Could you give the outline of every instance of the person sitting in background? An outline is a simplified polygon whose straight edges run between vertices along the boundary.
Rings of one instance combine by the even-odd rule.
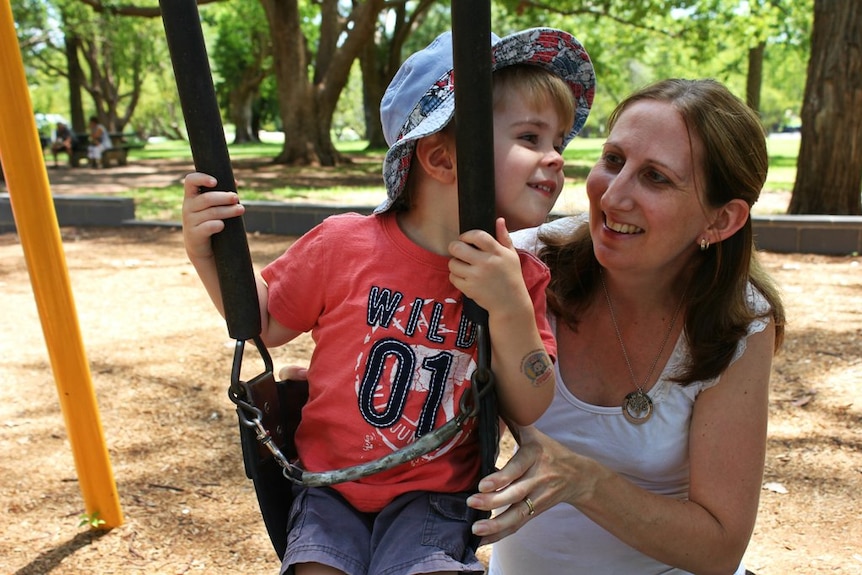
[[[97,117],[93,116],[89,118],[89,137],[88,156],[90,167],[97,168],[101,166],[102,155],[105,150],[112,148],[112,144],[110,136],[106,128],[99,122]]]
[[[57,155],[64,152],[71,157],[74,145],[78,141],[75,133],[63,122],[57,122],[51,145],[51,150],[53,157],[53,167],[58,167]]]
[[[588,217],[565,218],[512,237],[517,246],[534,251],[552,270],[547,303],[557,340],[556,393],[551,406],[534,425],[521,430],[521,445],[503,469],[484,478],[467,504],[481,511],[501,510],[495,517],[474,523],[474,533],[493,545],[489,574],[622,574],[747,573],[741,563],[755,524],[765,460],[770,369],[784,332],[784,309],[776,287],[758,262],[749,210],[759,196],[769,168],[765,136],[758,116],[717,81],[676,79],[653,84],[626,98],[610,116],[608,137],[585,185],[590,204]]]

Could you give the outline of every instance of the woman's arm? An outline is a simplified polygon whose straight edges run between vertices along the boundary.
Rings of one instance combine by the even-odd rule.
[[[765,331],[749,336],[744,355],[728,368],[717,385],[701,393],[696,401],[690,428],[690,491],[688,500],[679,500],[658,495],[640,488],[593,460],[577,455],[551,439],[533,430],[526,430],[522,447],[502,470],[483,479],[479,485],[480,493],[467,500],[473,508],[488,510],[513,505],[495,518],[474,523],[474,532],[489,544],[515,531],[530,519],[524,498],[529,496],[538,514],[560,502],[571,504],[627,544],[664,563],[696,573],[730,573],[738,566],[750,538],[756,518],[765,455],[769,376],[773,351],[774,327],[771,323]]]

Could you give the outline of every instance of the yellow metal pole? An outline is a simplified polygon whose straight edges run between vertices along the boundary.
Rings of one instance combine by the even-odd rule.
[[[102,528],[112,528],[123,524],[122,512],[106,446],[87,359],[81,336],[58,225],[18,44],[9,0],[0,0],[0,108],[3,116],[0,122],[0,154],[16,225],[25,256],[69,438],[87,514],[103,521]]]

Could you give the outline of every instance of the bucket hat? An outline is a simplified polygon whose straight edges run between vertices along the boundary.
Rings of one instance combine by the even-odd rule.
[[[454,116],[455,104],[451,30],[439,36],[425,48],[411,55],[402,65],[389,85],[381,101],[380,111],[383,130],[389,149],[384,159],[383,174],[388,197],[375,209],[375,213],[381,213],[389,209],[404,190],[417,140],[442,130]],[[530,64],[542,67],[563,79],[571,90],[576,104],[574,121],[563,142],[564,148],[586,123],[595,92],[595,75],[589,56],[579,41],[569,33],[551,28],[532,28],[503,37],[491,33],[491,72],[513,65]]]

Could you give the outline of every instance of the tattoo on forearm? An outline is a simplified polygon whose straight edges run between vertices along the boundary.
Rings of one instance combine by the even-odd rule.
[[[545,384],[553,376],[552,364],[548,355],[544,350],[538,349],[527,354],[522,361],[522,371],[530,381],[534,387],[539,387]]]

